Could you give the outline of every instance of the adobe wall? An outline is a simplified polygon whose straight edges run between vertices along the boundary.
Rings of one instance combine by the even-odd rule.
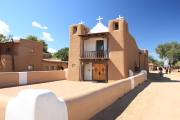
[[[19,85],[19,73],[15,72],[10,72],[6,73],[0,73],[0,88],[5,87],[7,87]]]
[[[124,51],[126,51],[125,56],[127,53],[128,57],[125,58],[129,58],[127,60],[129,63],[129,67],[127,66],[128,69],[124,70],[127,71],[124,73],[128,73],[129,69],[133,71],[134,73],[135,71],[136,64],[139,68],[140,67],[140,70],[138,71],[145,70],[148,72],[148,51],[146,50],[139,50],[138,46],[135,39],[129,32],[128,24],[125,20],[124,29],[124,33],[126,50]],[[139,57],[139,52],[141,53],[140,58]],[[140,65],[139,64],[140,61]]]
[[[68,80],[75,81],[80,81],[80,71],[81,67],[79,58],[80,58],[81,55],[82,43],[81,37],[80,37],[77,35],[84,34],[84,27],[88,33],[89,32],[89,28],[81,24],[76,24],[78,25],[71,25],[70,28],[70,43],[69,54],[68,69]],[[74,27],[77,27],[77,33],[74,33]]]
[[[44,82],[47,82],[59,80],[66,79],[66,72],[64,71],[42,71],[38,72],[32,71],[33,72],[28,72],[28,79],[27,77],[28,81],[28,84],[32,84]]]
[[[11,118],[14,116],[18,118],[22,117],[26,120],[27,116],[28,116],[32,118],[36,116],[37,115],[41,118],[45,116],[50,117],[48,116],[56,115],[53,117],[57,117],[57,119],[70,120],[88,120],[107,107],[136,87],[146,80],[147,75],[145,71],[142,71],[140,74],[121,80],[101,86],[84,91],[59,98],[55,97],[54,93],[50,91],[46,90],[24,90],[19,93],[17,97],[14,98],[9,101],[4,97],[3,96],[4,103],[2,103],[2,98],[0,101],[0,105],[4,106],[0,108],[0,110],[5,111],[6,109],[6,118]],[[47,103],[51,103],[51,108],[49,112],[48,109],[44,111],[44,109],[48,108],[46,100],[51,100]],[[4,114],[0,114],[0,119],[4,120]],[[18,111],[26,111],[24,116]],[[40,105],[42,109],[32,109],[32,108],[36,108]],[[25,96],[30,96],[31,100],[27,97],[23,97]],[[30,108],[31,109],[26,110],[24,110],[28,108]],[[7,104],[6,108],[3,107]],[[21,99],[23,98],[27,98],[28,99]],[[60,114],[62,115],[58,116],[56,116]],[[25,105],[25,107],[23,106],[20,105]]]
[[[127,63],[128,56],[126,54],[126,47],[128,47],[124,44],[129,41],[125,41],[124,32],[124,27],[125,21],[121,19],[122,20],[111,20],[109,23],[109,33],[110,31],[109,40],[109,44],[110,54],[108,72],[108,82],[115,80],[123,79],[124,78],[128,77],[128,76],[126,72],[127,67],[128,69],[129,63]],[[114,30],[114,23],[117,22],[119,23],[119,30]]]
[[[20,39],[21,45],[20,43],[19,52],[19,70],[17,71],[28,71],[28,66],[30,65],[34,65],[34,70],[32,71],[40,71],[42,67],[43,50],[43,45],[42,43],[30,40]],[[32,49],[35,51],[32,53],[30,53],[29,50]]]
[[[49,59],[50,58],[50,54],[46,53],[43,53],[43,58],[45,59]]]
[[[0,64],[0,72],[8,72],[6,71],[10,72],[14,72],[12,69],[12,56],[10,55],[1,55]],[[18,55],[14,55],[14,59],[15,71],[18,70],[18,66],[19,62],[18,63],[19,58]]]
[[[41,71],[25,72],[6,72],[0,73],[0,88],[7,87],[16,86],[24,84],[33,84],[37,83],[48,82],[53,81],[66,79],[66,71],[62,71],[61,70],[57,71]],[[26,76],[25,76],[21,74],[26,74]]]

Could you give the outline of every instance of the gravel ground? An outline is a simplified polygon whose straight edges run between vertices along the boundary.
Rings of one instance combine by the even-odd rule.
[[[164,74],[163,77],[160,77],[157,71],[153,71],[148,74],[148,80],[128,93],[123,97],[118,100],[110,106],[99,113],[90,120],[144,120],[180,120],[180,112],[179,114],[180,108],[180,78],[180,72],[175,71],[170,74]]]

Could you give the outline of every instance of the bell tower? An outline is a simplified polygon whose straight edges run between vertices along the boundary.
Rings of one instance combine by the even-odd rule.
[[[68,80],[75,81],[79,81],[80,79],[80,73],[79,75],[81,69],[80,60],[79,60],[81,55],[82,47],[82,42],[83,44],[81,37],[78,35],[87,34],[89,32],[89,28],[84,25],[83,24],[82,20],[81,23],[75,25],[71,25],[70,28],[70,44],[69,53],[68,70]]]

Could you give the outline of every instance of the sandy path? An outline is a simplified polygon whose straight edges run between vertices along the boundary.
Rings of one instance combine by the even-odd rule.
[[[161,77],[156,73],[158,72],[151,72],[148,77],[148,81],[142,84],[117,101],[107,108],[92,118],[91,120],[116,120],[114,119],[121,120],[180,120],[180,112],[179,114],[180,108],[180,81],[179,83],[180,77],[180,73],[176,72],[174,72],[171,74],[166,74],[165,73],[163,77]]]

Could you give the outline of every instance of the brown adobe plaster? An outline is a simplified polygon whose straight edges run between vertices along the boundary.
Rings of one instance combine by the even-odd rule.
[[[112,81],[122,79],[129,77],[129,70],[132,70],[134,73],[136,65],[141,68],[139,69],[142,70],[147,70],[148,72],[148,62],[146,57],[145,59],[145,55],[148,56],[148,51],[146,50],[139,50],[136,41],[133,36],[129,33],[128,23],[123,19],[118,19],[114,20],[110,20],[108,28],[109,30],[108,36],[104,36],[108,39],[108,49],[110,56],[109,55],[108,70],[108,81]],[[69,57],[70,55],[69,64],[69,70],[68,74],[69,80],[71,80],[80,81],[81,71],[84,69],[80,63],[80,59],[79,61],[78,58],[82,58],[83,54],[84,40],[88,40],[88,38],[95,37],[93,34],[93,36],[85,37],[80,37],[78,36],[82,36],[83,32],[82,32],[84,25],[73,25],[72,27],[71,25],[70,44],[70,48]],[[73,29],[71,28],[74,26],[79,26],[76,28],[81,29],[76,33],[78,34],[72,34]],[[119,28],[118,30],[114,30],[114,23],[118,23],[119,24]],[[139,52],[143,52],[141,56],[139,56]],[[72,64],[76,64],[76,67],[72,67]]]

